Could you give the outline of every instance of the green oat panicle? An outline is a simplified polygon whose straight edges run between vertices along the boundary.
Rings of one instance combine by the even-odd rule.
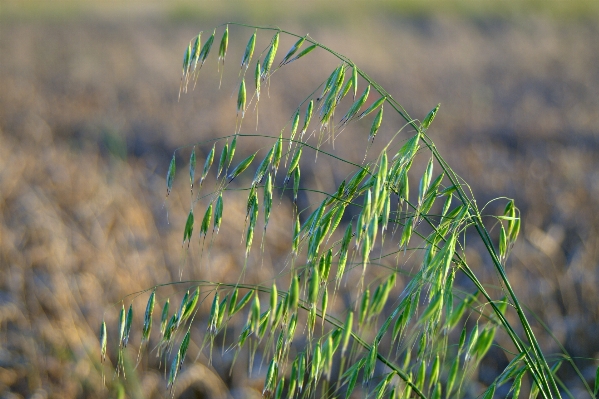
[[[203,245],[210,223],[217,235],[223,218],[223,192],[249,189],[244,230],[246,266],[251,267],[249,256],[261,207],[265,230],[273,216],[273,198],[279,189],[282,206],[293,177],[293,237],[289,241],[291,255],[282,265],[285,272],[273,278],[268,307],[261,313],[259,297],[270,291],[268,286],[217,281],[196,283],[216,290],[209,325],[211,352],[216,335],[227,331],[231,318],[246,306],[247,321],[233,345],[238,353],[247,342],[251,368],[256,354],[265,369],[264,397],[351,397],[360,377],[363,382],[359,395],[371,397],[412,397],[427,398],[460,397],[467,393],[490,399],[503,383],[514,382],[508,396],[519,394],[525,372],[531,392],[546,398],[561,397],[554,374],[561,361],[548,365],[503,269],[522,225],[520,212],[509,198],[502,216],[497,215],[494,232],[486,229],[486,220],[474,197],[473,190],[448,166],[427,132],[439,109],[439,104],[420,121],[410,117],[400,103],[349,59],[306,36],[301,37],[277,28],[250,27],[253,31],[246,45],[238,75],[235,134],[230,145],[226,139],[210,193],[193,201],[185,225],[183,244],[192,238],[195,204],[205,197],[207,204],[199,235]],[[276,69],[312,54],[318,46],[338,63],[323,84],[310,88],[291,114],[288,151],[283,154],[284,127],[277,138],[270,133],[251,135],[273,139],[265,148],[270,151],[240,188],[228,184],[250,168],[257,152],[231,167],[239,137],[250,137],[241,133],[241,123],[255,95],[256,118],[261,81],[272,78]],[[299,204],[301,157],[305,151],[319,153],[328,129],[330,142],[344,133],[345,125],[373,114],[370,125],[355,124],[367,138],[366,155],[376,136],[381,137],[383,116],[389,120],[389,111],[404,120],[376,159],[366,159],[359,165],[323,150],[324,156],[345,165],[334,173],[348,173],[334,189],[305,187]],[[180,374],[190,342],[190,331],[201,295],[198,286],[194,293],[187,291],[177,312],[170,314],[168,298],[161,316],[158,355],[171,366],[167,381],[171,391]],[[500,333],[512,340],[513,360],[485,390],[474,391],[468,384]],[[475,229],[496,269],[505,296],[497,300],[498,290],[477,279],[478,270],[470,269],[465,254]],[[201,45],[201,32],[188,43],[183,58],[180,92],[194,79],[208,56],[217,30]],[[132,305],[126,313],[123,303],[120,316],[117,370],[125,370],[124,353],[131,331]],[[153,290],[147,304],[141,337],[142,345],[149,340],[155,295]],[[275,33],[258,60],[253,58],[258,30]],[[220,43],[217,66],[222,79],[229,35],[227,22]],[[410,198],[410,179],[414,179],[412,165],[426,166],[416,193]],[[279,42],[293,36],[294,43],[274,69]],[[245,74],[254,61],[255,94],[247,98]],[[337,106],[353,90],[353,100],[335,127]],[[176,151],[167,171],[167,197],[174,186]],[[191,190],[195,182],[196,155],[194,145],[188,162]],[[215,156],[215,144],[206,159],[199,184],[203,184]],[[106,354],[106,326],[103,322],[100,335],[102,361]],[[283,155],[287,169],[279,185],[276,177]],[[474,294],[466,294],[462,285],[466,278],[477,287]],[[345,289],[337,294],[343,280],[355,285],[359,277],[358,290]],[[316,106],[320,124],[307,133]],[[513,326],[503,315],[508,304],[517,324]],[[277,286],[290,277],[288,292],[278,291]],[[370,89],[377,92],[377,99],[369,105]],[[306,103],[303,125],[299,126],[303,103]],[[358,96],[358,75],[365,82]],[[341,305],[354,304],[344,316]],[[298,324],[304,337],[294,337]],[[445,196],[444,204],[435,204],[436,198]],[[261,255],[266,254],[264,230]],[[262,184],[263,208],[258,204]],[[238,301],[240,288],[246,294]],[[440,169],[433,177],[433,166]],[[459,337],[451,330],[463,331]]]

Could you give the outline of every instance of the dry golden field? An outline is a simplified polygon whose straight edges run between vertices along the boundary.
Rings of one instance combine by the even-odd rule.
[[[182,54],[192,36],[230,20],[276,25],[298,33],[305,33],[354,60],[417,117],[422,118],[437,102],[443,104],[430,133],[452,167],[470,184],[480,205],[500,196],[514,198],[523,215],[522,233],[508,263],[508,274],[519,297],[576,359],[588,381],[593,381],[599,357],[599,121],[599,15],[594,5],[546,8],[533,1],[531,8],[481,9],[464,2],[453,11],[444,6],[437,13],[408,1],[404,8],[391,2],[356,2],[345,9],[341,3],[308,3],[307,7],[244,3],[238,7],[227,2],[180,3],[168,7],[159,2],[93,6],[86,2],[62,2],[55,8],[30,0],[0,5],[0,398],[75,398],[114,397],[124,388],[130,397],[168,397],[164,373],[151,351],[133,371],[139,338],[135,339],[125,382],[114,377],[109,365],[101,365],[98,332],[103,318],[114,337],[121,303],[126,296],[166,282],[188,280],[237,281],[245,250],[241,242],[244,199],[227,209],[219,237],[203,248],[194,240],[189,251],[181,247],[189,193],[183,165],[172,193],[165,201],[167,167],[174,148],[233,133],[237,66],[250,31],[231,28],[229,54],[220,92],[214,55],[196,89],[178,99]],[[276,136],[306,92],[305,87],[325,78],[336,65],[330,57],[314,54],[310,61],[302,60],[277,76],[260,108],[259,132]],[[243,367],[229,376],[227,353],[210,366],[204,354],[181,377],[177,397],[230,395],[238,398],[261,394],[263,371],[248,378]],[[291,235],[291,204],[286,196],[276,208],[262,255],[257,244],[249,262],[246,283],[265,283],[287,259]],[[328,181],[341,181],[344,172],[325,167],[305,172],[305,183],[326,191]],[[474,242],[468,252],[470,264],[492,279],[494,273]],[[361,160],[365,141],[337,141],[339,154]],[[157,294],[175,304],[190,284],[166,286]],[[559,352],[551,336],[538,323],[533,326],[547,353]],[[561,376],[576,397],[580,387],[575,375],[564,366]],[[491,360],[474,379],[484,386],[494,369]],[[266,143],[246,141],[238,152],[247,155]],[[137,315],[143,315],[147,294],[133,303]],[[205,327],[210,301],[202,305],[198,323]],[[198,148],[200,166],[211,144]],[[385,143],[382,132],[371,153]],[[252,132],[254,113],[245,127]],[[498,349],[496,363],[506,362]],[[488,213],[499,213],[491,203]]]

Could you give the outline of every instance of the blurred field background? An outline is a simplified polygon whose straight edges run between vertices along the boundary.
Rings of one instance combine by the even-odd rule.
[[[236,281],[243,253],[241,230],[232,207],[224,220],[223,234],[232,234],[233,240],[217,240],[198,266],[199,248],[195,242],[189,254],[180,248],[183,226],[189,205],[186,172],[181,163],[174,192],[165,204],[165,174],[173,150],[179,146],[233,133],[235,100],[231,98],[240,58],[251,31],[232,28],[223,88],[217,92],[216,56],[211,55],[197,89],[177,100],[183,52],[192,36],[228,21],[279,26],[297,33],[305,33],[352,59],[399,100],[414,117],[422,118],[437,102],[443,104],[430,133],[451,166],[471,185],[481,205],[498,196],[514,197],[523,214],[523,232],[508,264],[508,273],[517,294],[577,359],[587,380],[593,380],[599,352],[599,134],[599,3],[591,1],[329,1],[275,1],[121,2],[5,0],[0,5],[0,397],[85,398],[117,396],[120,383],[107,371],[105,389],[100,371],[98,333],[103,318],[114,338],[121,301],[125,296],[163,282],[196,279]],[[276,136],[305,94],[305,85],[320,81],[336,66],[332,59],[314,56],[279,73],[280,84],[271,86],[270,99],[263,102],[259,130]],[[238,398],[261,392],[260,376],[254,380],[209,367],[202,356],[177,389],[177,396],[230,394]],[[285,258],[289,243],[291,206],[284,201],[274,216],[264,259],[256,258],[247,282],[264,282]],[[151,352],[136,373],[132,357],[125,383],[132,397],[168,397],[163,374]],[[557,346],[537,323],[538,338],[549,353],[557,353]],[[362,144],[338,144],[342,153],[363,157]],[[305,183],[318,185],[329,177],[321,171],[307,172]],[[576,394],[579,384],[571,372],[565,369],[561,376]],[[468,258],[472,267],[485,268],[474,247]],[[181,294],[182,287],[168,287],[159,292],[160,301],[170,293]],[[146,295],[133,303],[139,318],[145,306]],[[264,144],[249,143],[237,151],[248,153]],[[211,147],[200,148],[198,166]],[[282,42],[281,53],[292,43]]]

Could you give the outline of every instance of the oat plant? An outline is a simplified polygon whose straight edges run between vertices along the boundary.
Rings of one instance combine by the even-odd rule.
[[[227,281],[179,281],[174,284],[185,287],[181,300],[162,296],[163,284],[134,295],[140,301],[148,297],[145,315],[136,315],[124,300],[116,337],[107,337],[106,323],[101,326],[101,357],[112,356],[116,375],[126,372],[123,362],[127,344],[134,335],[140,356],[157,355],[164,370],[167,393],[176,395],[179,375],[203,353],[209,362],[215,350],[234,354],[233,365],[243,352],[250,369],[259,368],[264,375],[263,397],[388,397],[392,398],[523,397],[559,398],[570,393],[555,373],[563,362],[577,370],[591,398],[596,396],[566,353],[546,358],[506,273],[506,262],[520,230],[520,212],[511,199],[500,198],[491,202],[499,214],[487,214],[490,204],[480,209],[468,184],[449,166],[434,143],[433,124],[439,105],[419,119],[411,117],[398,101],[351,60],[309,37],[274,28],[228,23],[192,39],[183,54],[180,96],[201,85],[202,68],[218,66],[221,81],[224,68],[240,68],[235,86],[236,108],[230,112],[236,129],[228,136],[177,148],[168,167],[166,195],[170,194],[178,171],[184,170],[191,187],[191,205],[182,233],[184,247],[198,246],[204,250],[217,240],[223,219],[227,218],[228,197],[241,192],[247,195],[243,220],[236,221],[244,234],[239,250],[244,260],[242,272]],[[281,69],[302,62],[305,68],[313,67],[325,55],[336,59],[337,65],[320,84],[308,89],[280,132],[256,132],[258,104]],[[274,266],[278,272],[265,284],[246,284],[247,275],[260,266],[250,254],[269,252],[262,234],[268,235],[270,217],[276,207],[290,207],[293,220],[285,221],[292,231],[286,261]],[[299,178],[305,168],[317,168],[324,157],[352,171],[328,193],[304,186]],[[349,129],[362,129],[363,151],[355,161],[336,155]],[[484,387],[473,382],[490,349],[502,368]],[[233,37],[247,43],[238,66],[230,66],[228,43]],[[270,141],[269,146],[242,158],[236,154],[242,145],[257,139]],[[469,266],[466,245],[481,252],[486,274]],[[375,155],[367,153],[378,133],[385,144]],[[300,205],[302,192],[319,201]],[[206,159],[198,159],[196,148],[208,148]],[[292,46],[284,53],[278,46],[287,40]],[[217,52],[217,65],[208,58]],[[192,336],[201,337],[192,347]]]

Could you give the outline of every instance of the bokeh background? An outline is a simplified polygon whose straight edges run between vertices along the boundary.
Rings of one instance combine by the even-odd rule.
[[[403,104],[413,117],[421,118],[438,103],[443,104],[430,133],[449,163],[470,184],[480,205],[497,197],[513,197],[523,213],[522,234],[508,264],[508,274],[521,301],[543,321],[578,362],[586,379],[594,380],[599,339],[599,121],[599,3],[592,1],[351,1],[130,1],[124,2],[5,0],[0,4],[0,397],[62,398],[115,396],[120,385],[111,372],[100,373],[98,331],[103,318],[114,335],[122,298],[162,282],[186,279],[236,280],[241,261],[234,253],[244,253],[240,242],[243,210],[228,209],[223,228],[233,239],[216,241],[203,255],[196,242],[189,252],[180,248],[183,225],[190,204],[182,167],[172,195],[165,201],[165,174],[174,148],[233,133],[237,66],[250,31],[230,28],[230,47],[221,91],[214,53],[196,90],[178,98],[182,54],[192,36],[228,21],[277,26],[301,34],[305,33],[354,60]],[[269,98],[261,102],[260,133],[276,135],[306,94],[306,84],[318,84],[337,65],[331,58],[313,55],[310,61],[303,60],[275,77],[285,84],[271,85]],[[242,398],[261,391],[261,379],[214,370],[201,355],[176,392],[183,396],[229,394]],[[247,282],[263,282],[274,272],[289,246],[291,206],[283,201],[277,212],[264,257],[257,256]],[[152,353],[135,372],[129,364],[127,395],[146,397],[170,396]],[[343,178],[325,169],[302,172],[308,185]],[[338,150],[361,159],[364,145],[337,141]],[[536,324],[542,343],[550,353],[558,351],[551,338]],[[580,383],[566,370],[562,376],[576,395]],[[180,294],[187,288],[165,286],[159,298]],[[255,140],[238,149],[242,155],[266,145]],[[146,296],[134,302],[137,315],[142,315]],[[485,263],[473,250],[468,259],[474,266]],[[198,146],[200,164],[211,145]],[[280,54],[292,44],[283,41]],[[502,209],[491,203],[489,213]]]

